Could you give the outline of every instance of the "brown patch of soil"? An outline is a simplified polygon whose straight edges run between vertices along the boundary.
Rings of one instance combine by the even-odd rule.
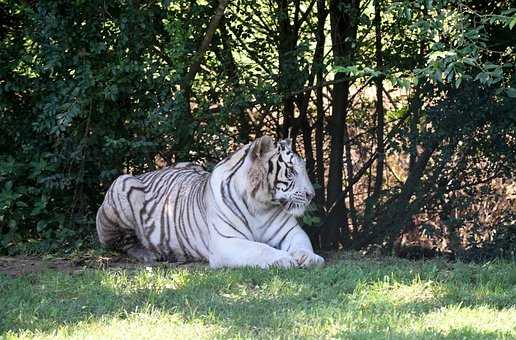
[[[38,273],[47,270],[55,270],[67,273],[74,274],[82,271],[87,268],[100,269],[134,269],[157,266],[174,267],[185,264],[183,263],[168,263],[160,262],[153,264],[146,264],[137,262],[130,258],[118,255],[111,256],[87,256],[79,258],[46,258],[34,256],[0,256],[0,272],[13,277],[17,277],[32,273]]]
[[[15,277],[33,273],[38,273],[47,270],[54,270],[72,274],[78,273],[88,268],[95,269],[139,269],[147,267],[156,267],[173,268],[179,266],[184,266],[188,267],[202,265],[198,263],[188,263],[180,262],[176,263],[162,262],[151,264],[140,263],[129,257],[113,253],[109,253],[105,255],[85,253],[78,257],[65,258],[53,257],[23,256],[0,256],[0,273]],[[326,265],[332,265],[341,262],[360,260],[380,261],[384,263],[389,262],[389,258],[394,262],[400,260],[398,259],[377,255],[367,255],[354,251],[320,251],[315,253],[317,253],[325,258]]]
[[[15,277],[31,273],[40,272],[49,269],[54,269],[69,272],[74,268],[70,262],[61,259],[45,260],[36,257],[22,256],[11,257],[3,256],[0,259],[0,273],[2,273]]]

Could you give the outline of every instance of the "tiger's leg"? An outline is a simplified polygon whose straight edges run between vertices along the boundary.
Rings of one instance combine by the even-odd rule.
[[[126,228],[121,227],[122,223],[116,216],[118,216],[108,202],[104,202],[97,214],[96,225],[100,243],[107,247],[127,253],[129,256],[133,257],[139,261],[149,263],[155,262],[159,259],[159,255],[143,247],[137,237],[134,229]]]
[[[138,205],[142,199],[141,197],[128,195],[129,190],[140,187],[141,183],[134,177],[127,175],[123,175],[116,180],[109,189],[103,202],[97,213],[96,225],[100,243],[106,246],[126,253],[139,261],[149,263],[154,262],[160,259],[159,255],[144,247],[137,236],[137,224],[131,209],[128,209],[130,199],[133,205]],[[139,194],[138,190],[133,190],[135,196]]]
[[[297,266],[296,260],[288,253],[282,250],[276,249],[266,244],[238,238],[233,238],[215,237],[210,244],[210,254],[209,259],[210,267],[214,268],[225,267],[245,267],[247,266],[264,268],[275,267],[289,268]]]
[[[283,240],[279,243],[279,248],[288,252],[296,260],[297,264],[301,267],[322,266],[324,263],[324,259],[320,256],[314,253],[310,240],[308,236],[299,225],[292,229],[284,236]]]
[[[96,227],[99,240],[101,244],[107,247],[119,250],[123,250],[124,241],[128,240],[132,240],[131,234],[135,232],[126,228],[122,228],[118,216],[113,208],[106,198],[97,213],[96,220]]]

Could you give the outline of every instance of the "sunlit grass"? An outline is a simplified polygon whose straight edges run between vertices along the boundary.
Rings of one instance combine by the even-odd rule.
[[[305,337],[382,339],[387,338],[516,338],[516,264],[512,262],[496,262],[480,265],[439,261],[413,262],[388,258],[382,261],[347,257],[322,269],[300,270],[211,270],[203,266],[130,270],[86,270],[74,275],[53,271],[16,278],[0,277],[0,333],[7,338],[75,338],[80,339],[179,338],[284,338]]]

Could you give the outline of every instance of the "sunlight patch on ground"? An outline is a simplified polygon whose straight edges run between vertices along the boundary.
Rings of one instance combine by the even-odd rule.
[[[459,305],[443,307],[426,315],[421,320],[421,327],[437,330],[444,335],[452,334],[457,330],[466,330],[473,331],[479,334],[499,333],[501,335],[516,338],[516,308],[511,308],[499,310],[485,306],[481,306],[473,308],[469,307],[463,307]]]
[[[26,331],[16,336],[12,333],[7,335],[7,340],[11,337],[21,339],[135,339],[172,339],[211,338],[215,336],[223,336],[227,331],[222,326],[206,324],[200,320],[193,320],[189,321],[185,320],[178,314],[170,314],[159,312],[150,312],[146,313],[135,313],[128,315],[126,319],[111,318],[103,317],[98,320],[81,321],[76,324],[67,326],[60,326],[55,331],[46,333],[35,331]]]

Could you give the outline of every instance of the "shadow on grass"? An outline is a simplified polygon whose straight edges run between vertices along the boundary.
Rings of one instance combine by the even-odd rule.
[[[26,330],[31,331],[51,332],[60,326],[104,318],[124,319],[129,315],[147,310],[177,314],[187,322],[202,319],[206,322],[227,327],[230,336],[241,335],[278,336],[278,331],[285,335],[296,335],[310,333],[310,329],[299,330],[299,321],[316,332],[324,331],[327,322],[339,322],[342,329],[336,331],[338,337],[355,338],[384,338],[469,337],[473,338],[499,336],[498,332],[483,332],[467,327],[452,330],[444,335],[427,330],[406,335],[393,333],[391,325],[393,318],[407,320],[450,306],[487,307],[498,310],[514,306],[513,276],[506,277],[499,273],[502,268],[497,268],[488,275],[483,275],[480,267],[448,268],[438,264],[425,264],[420,268],[411,263],[354,263],[336,264],[323,269],[305,270],[277,270],[265,271],[250,269],[213,271],[205,268],[139,270],[135,272],[86,271],[75,275],[53,272],[17,278],[0,277],[0,289],[2,296],[0,303],[0,334],[9,331],[16,333]],[[436,295],[428,299],[390,296],[387,287],[394,289],[414,284],[426,284],[438,287]],[[403,294],[403,290],[396,290],[397,294]]]

